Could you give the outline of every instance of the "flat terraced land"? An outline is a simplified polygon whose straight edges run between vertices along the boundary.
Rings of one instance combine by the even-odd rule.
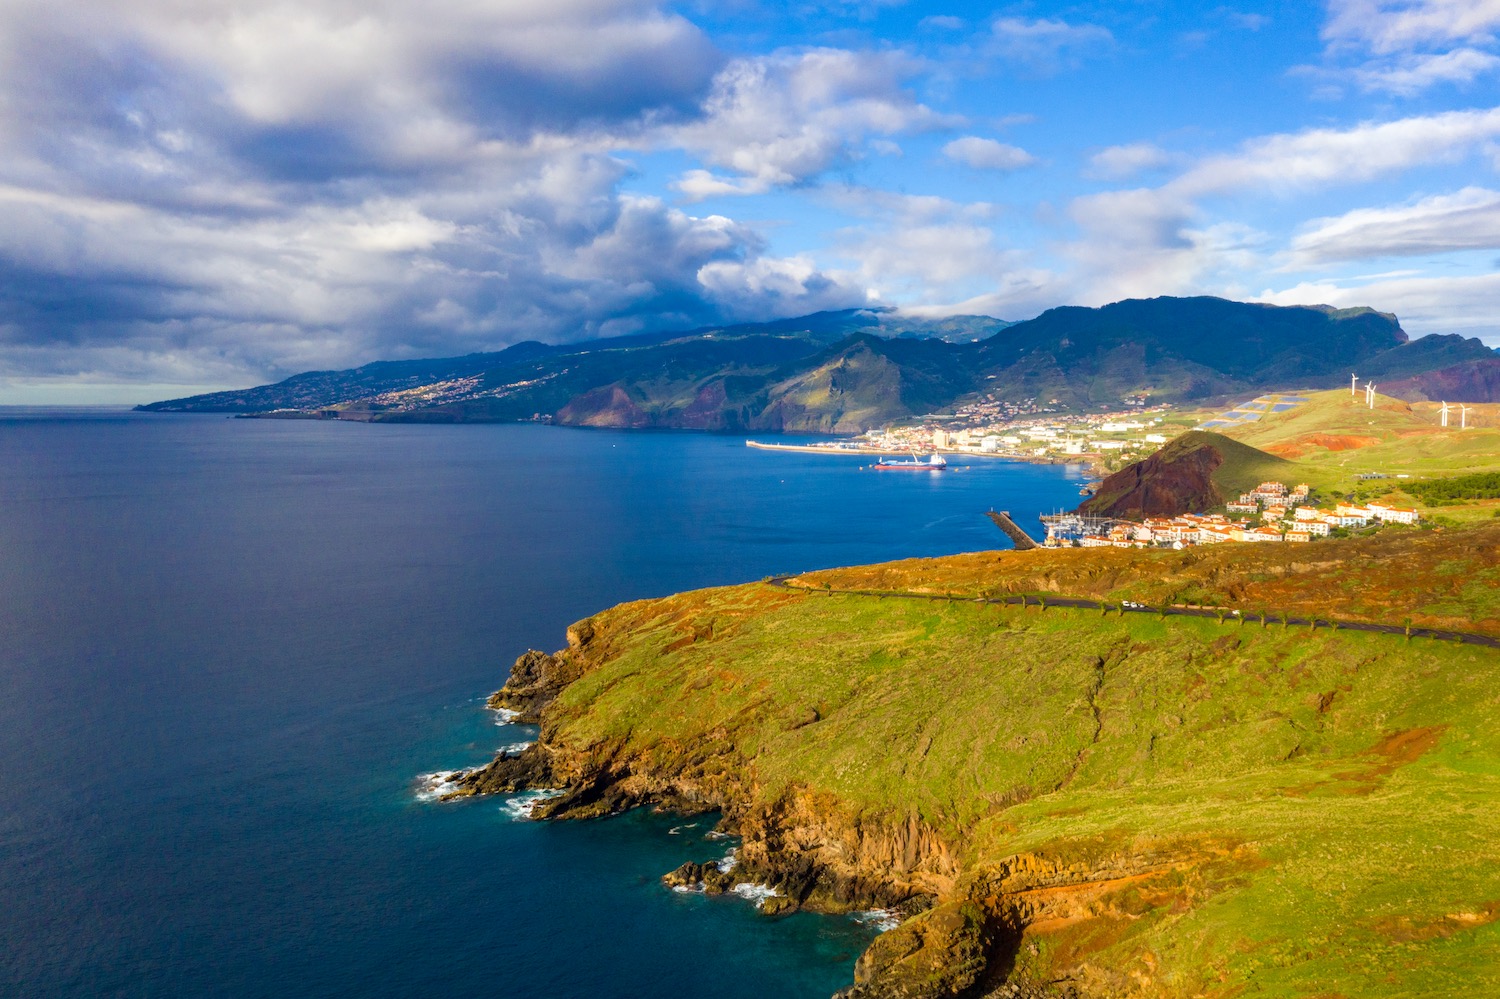
[[[1025,977],[1076,982],[1086,995],[1429,997],[1500,994],[1500,654],[1494,650],[1385,635],[974,602],[984,592],[1070,593],[1080,588],[1150,599],[1153,587],[1234,587],[1243,602],[1316,607],[1333,617],[1380,614],[1366,589],[1390,583],[1389,612],[1461,618],[1500,634],[1499,526],[1420,539],[1428,548],[1390,549],[1391,542],[1329,542],[1319,554],[1342,562],[1300,568],[1267,555],[1227,581],[1228,563],[1185,553],[1120,552],[1092,569],[1084,552],[994,553],[809,574],[796,581],[811,588],[865,587],[952,594],[953,599],[919,600],[785,590],[758,583],[623,605],[592,619],[610,643],[610,657],[563,692],[551,737],[575,750],[612,746],[649,766],[723,767],[761,803],[812,794],[832,821],[921,821],[951,846],[963,872],[940,891],[959,899],[1012,857],[1045,867],[1127,872],[1068,901],[1049,888],[1030,898],[1039,912],[1010,956]],[[1406,555],[1406,582],[1379,569],[1380,556]]]
[[[1257,422],[1264,416],[1286,412],[1308,402],[1308,394],[1302,394],[1269,394],[1260,396],[1249,402],[1241,404],[1200,424],[1197,429],[1224,432],[1225,428]]]

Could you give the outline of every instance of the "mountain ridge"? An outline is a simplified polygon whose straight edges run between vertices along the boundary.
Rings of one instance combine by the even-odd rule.
[[[646,333],[561,346],[527,342],[500,351],[453,358],[374,362],[351,370],[302,373],[272,385],[153,403],[138,409],[159,412],[223,412],[247,415],[288,410],[334,418],[398,422],[499,422],[538,420],[569,425],[743,431],[857,433],[973,400],[1031,401],[1053,410],[1104,410],[1147,401],[1179,403],[1288,384],[1333,385],[1361,366],[1408,380],[1430,371],[1495,360],[1480,341],[1451,337],[1410,341],[1395,316],[1370,309],[1264,305],[1207,297],[1130,299],[1097,308],[1064,306],[1017,324],[974,315],[927,320],[882,310],[856,309],[750,324]],[[1446,380],[1488,388],[1495,380],[1448,375]]]

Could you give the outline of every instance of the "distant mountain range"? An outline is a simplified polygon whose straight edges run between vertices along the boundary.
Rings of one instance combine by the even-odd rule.
[[[1395,316],[1365,308],[1281,307],[1202,297],[1121,301],[1101,308],[1063,307],[1018,324],[975,315],[926,320],[875,309],[828,312],[773,322],[645,334],[565,345],[524,342],[502,351],[454,358],[379,362],[348,370],[303,373],[275,384],[149,404],[138,408],[154,412],[299,413],[345,419],[414,422],[487,422],[541,419],[576,426],[853,433],[964,403],[985,400],[1077,411],[1119,408],[1130,401],[1181,403],[1265,388],[1316,387],[1346,383],[1350,372],[1406,385],[1415,395],[1450,384],[1485,402],[1500,389],[1500,359],[1478,340],[1452,335],[1409,341]]]

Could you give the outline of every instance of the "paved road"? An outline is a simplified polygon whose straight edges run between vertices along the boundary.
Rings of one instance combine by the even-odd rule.
[[[768,581],[769,585],[802,592],[819,592],[892,598],[1028,606],[1061,607],[1170,616],[1187,616],[1219,619],[1220,612],[1207,608],[1172,605],[1165,607],[1103,602],[1082,598],[1053,596],[1011,595],[1001,598],[959,597],[946,595],[850,589],[823,590],[791,585],[789,576],[776,576]],[[1322,618],[1313,619],[1269,613],[1262,615],[1241,611],[1225,613],[1222,620],[1291,626],[1334,628],[1341,630],[1372,632],[1414,638],[1426,638],[1500,649],[1500,638],[1476,633]]]

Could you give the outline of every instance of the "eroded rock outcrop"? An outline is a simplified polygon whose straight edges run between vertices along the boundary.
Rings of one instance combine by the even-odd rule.
[[[946,999],[972,994],[987,972],[993,941],[994,923],[979,905],[971,901],[948,902],[914,917],[876,939],[856,963],[855,985],[838,993],[836,999]]]
[[[796,788],[767,799],[751,777],[753,768],[729,738],[704,740],[668,753],[634,754],[616,742],[582,746],[556,737],[559,722],[547,710],[565,688],[610,654],[609,645],[587,620],[569,630],[569,647],[551,656],[531,650],[517,659],[507,683],[489,702],[542,724],[540,740],[520,753],[503,753],[487,766],[457,779],[451,797],[549,788],[563,792],[536,805],[534,818],[590,818],[649,804],[682,813],[722,812],[721,829],[741,838],[732,866],[719,859],[685,863],[663,877],[664,884],[719,894],[747,882],[775,890],[760,908],[769,916],[805,909],[833,913],[880,908],[900,914],[901,925],[879,937],[857,963],[855,984],[840,994],[841,999],[960,999],[969,995],[1023,998],[1149,994],[1080,960],[1067,980],[1033,981],[1019,950],[1027,933],[1138,918],[1124,897],[1170,875],[1177,891],[1204,852],[1193,847],[1139,849],[1115,855],[1064,861],[1030,854],[967,869],[961,852],[918,816],[862,813],[829,795]]]

